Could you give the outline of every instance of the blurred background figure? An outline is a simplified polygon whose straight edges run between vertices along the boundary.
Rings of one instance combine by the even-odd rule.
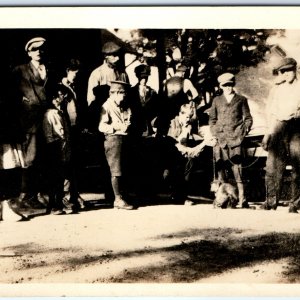
[[[141,64],[143,65],[136,66],[135,71],[136,77],[138,78],[138,82],[135,86],[130,89],[128,99],[129,104],[133,112],[133,124],[135,124],[135,128],[132,130],[139,131],[138,135],[147,136],[151,136],[154,132],[152,126],[152,121],[157,115],[159,103],[158,96],[156,92],[152,88],[148,86],[147,82],[150,75],[150,66]]]

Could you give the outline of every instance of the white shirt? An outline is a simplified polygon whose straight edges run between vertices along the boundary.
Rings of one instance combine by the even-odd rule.
[[[44,64],[40,64],[36,61],[32,60],[31,62],[32,64],[38,72],[42,80],[44,80],[46,77],[47,73],[46,68]]]
[[[235,96],[235,92],[230,93],[232,94],[225,94],[224,92],[224,96],[228,104],[229,103],[230,103],[234,97]]]
[[[267,111],[268,131],[270,133],[272,133],[276,125],[276,121],[286,121],[291,119],[296,116],[297,110],[300,110],[300,83],[296,78],[291,84],[286,82],[283,83],[274,87],[270,92],[267,105],[266,107]]]
[[[112,68],[111,69],[105,61],[101,66],[95,69],[91,74],[89,78],[88,84],[87,99],[88,105],[90,105],[92,101],[96,100],[95,99],[95,96],[93,90],[95,87],[103,85],[109,85],[110,87],[110,82],[116,80],[121,80],[127,82],[129,82],[125,73],[120,73],[116,70]]]
[[[120,129],[120,126],[129,122],[130,124],[131,118],[131,112],[130,108],[124,110],[117,106],[114,101],[110,98],[108,98],[108,100],[103,104],[99,127],[99,131],[102,132],[107,135],[119,135],[117,134],[127,135],[127,132],[120,132],[119,127]]]

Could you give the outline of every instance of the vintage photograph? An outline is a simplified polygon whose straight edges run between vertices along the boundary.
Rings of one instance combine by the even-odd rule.
[[[0,33],[1,46],[0,75],[0,272],[1,296],[35,296],[90,295],[89,287],[105,286],[108,291],[115,286],[127,287],[127,292],[120,292],[122,296],[130,295],[141,284],[167,284],[169,289],[180,284],[193,284],[192,292],[176,291],[177,295],[204,295],[201,289],[210,285],[210,294],[223,295],[216,287],[221,284],[238,285],[274,284],[276,288],[265,291],[271,295],[282,286],[288,285],[293,292],[300,282],[300,236],[299,232],[300,190],[300,27],[252,25],[206,25],[181,21],[178,26],[155,23],[155,16],[145,9],[141,11],[153,21],[153,27],[136,20],[136,26],[122,25],[116,16],[116,22],[111,8],[108,22],[100,21],[99,25],[90,24],[85,13],[78,26],[72,25],[54,18],[61,16],[72,16],[72,9],[44,16],[47,24],[41,23],[41,15],[31,24],[1,24]],[[89,10],[92,17],[105,15],[105,9]],[[44,284],[46,289],[30,290],[32,284]],[[138,295],[154,295],[155,291],[148,291]],[[76,295],[76,290],[81,285],[87,286]],[[58,290],[55,284],[64,284]],[[23,8],[24,14],[32,12]]]

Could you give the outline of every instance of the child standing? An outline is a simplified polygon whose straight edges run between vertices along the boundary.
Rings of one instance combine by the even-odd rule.
[[[112,186],[115,198],[113,207],[130,210],[134,207],[130,205],[123,199],[121,181],[124,169],[123,165],[124,163],[123,157],[126,147],[126,143],[128,143],[128,130],[131,125],[131,118],[132,114],[130,108],[125,106],[125,100],[128,89],[130,85],[128,83],[121,81],[111,81],[111,84],[109,93],[109,97],[102,107],[99,129],[100,132],[104,133],[105,137],[104,146],[106,158],[110,169]]]
[[[246,135],[250,131],[253,120],[249,108],[247,99],[243,96],[236,93],[234,89],[235,83],[235,78],[233,74],[229,73],[224,73],[218,77],[218,81],[223,94],[214,98],[209,114],[209,123],[211,132],[215,139],[214,148],[214,157],[218,174],[218,180],[224,183],[227,179],[226,173],[227,169],[231,169],[237,185],[239,201],[238,207],[243,208],[249,208],[247,200],[245,197],[243,180],[242,175],[242,143]]]
[[[70,141],[70,126],[68,118],[63,108],[69,96],[68,90],[63,84],[59,84],[53,89],[52,98],[52,107],[46,111],[43,122],[43,129],[46,142],[46,156],[47,158],[45,162],[46,181],[48,185],[49,203],[47,209],[47,213],[52,213],[56,215],[60,215],[65,214],[63,201],[64,193],[64,181],[67,176],[71,154]]]

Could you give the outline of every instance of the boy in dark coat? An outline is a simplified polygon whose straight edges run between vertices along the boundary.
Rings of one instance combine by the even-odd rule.
[[[245,97],[235,93],[234,89],[235,83],[235,78],[233,74],[229,73],[224,73],[218,77],[218,81],[223,94],[214,98],[209,114],[209,123],[212,135],[215,137],[214,158],[216,162],[216,167],[218,174],[218,179],[222,182],[226,182],[225,170],[230,166],[237,184],[239,200],[238,207],[245,208],[249,207],[248,203],[245,197],[243,180],[242,177],[242,143],[244,138],[251,128],[253,121],[249,108],[247,100]]]

